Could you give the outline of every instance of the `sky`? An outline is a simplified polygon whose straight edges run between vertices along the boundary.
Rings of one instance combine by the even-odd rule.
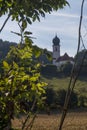
[[[51,51],[52,51],[52,45],[53,45],[52,41],[56,34],[57,34],[58,38],[59,36],[60,42],[61,47],[60,50],[62,56],[66,51],[70,56],[75,56],[77,48],[78,42],[78,32],[80,16],[80,11],[82,0],[66,0],[69,2],[70,6],[71,7],[67,6],[63,8],[65,9],[59,9],[56,13],[55,11],[50,14],[46,14],[45,18],[41,18],[41,20],[39,23],[38,21],[34,22],[31,26],[30,24],[27,29],[33,33],[33,35],[32,36],[36,38],[34,40],[33,38],[34,44],[35,44],[42,48],[45,48]],[[19,28],[16,22],[11,22],[13,21],[9,20],[3,30],[1,34],[0,35],[0,39],[7,40],[7,41],[19,43],[20,39],[19,37],[12,33],[10,31],[19,32]],[[87,34],[86,36],[87,30],[87,0],[85,0],[84,9],[83,21],[82,26],[82,34],[85,46],[87,49]],[[1,28],[2,24],[6,18],[6,16],[3,16],[0,20],[0,26]]]

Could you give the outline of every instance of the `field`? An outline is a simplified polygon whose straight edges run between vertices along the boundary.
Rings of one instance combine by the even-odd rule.
[[[68,77],[61,77],[63,78],[59,77],[61,78],[57,77],[51,77],[47,76],[49,77],[44,77],[41,79],[49,84],[47,85],[55,90],[63,89],[67,89],[68,87],[69,82],[70,78]],[[80,93],[84,95],[87,95],[87,77],[83,77],[85,78],[78,79],[74,88],[74,92],[75,91],[79,94]]]
[[[64,123],[63,128],[62,130],[87,130],[87,111],[83,112],[72,112],[68,113]],[[37,115],[37,116],[34,123],[32,130],[58,130],[58,126],[60,121],[61,114],[54,114],[48,115],[44,114],[41,114]],[[21,123],[20,123],[18,119],[15,119],[13,122],[13,126],[16,126],[16,128],[20,128]]]

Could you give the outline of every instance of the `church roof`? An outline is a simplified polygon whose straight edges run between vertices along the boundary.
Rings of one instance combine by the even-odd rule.
[[[56,61],[56,62],[65,61],[74,61],[73,57],[68,56],[68,54],[66,52],[64,55],[59,57]]]
[[[53,39],[53,45],[58,45],[59,47],[60,43],[60,40],[57,36],[57,34]]]

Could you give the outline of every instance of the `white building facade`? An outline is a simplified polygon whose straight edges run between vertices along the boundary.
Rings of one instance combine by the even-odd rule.
[[[74,64],[74,58],[69,56],[66,52],[63,56],[60,56],[60,40],[57,36],[57,34],[53,39],[52,43],[53,41],[53,64],[57,66],[58,67],[59,67],[63,64],[67,64],[65,63],[70,62],[72,64]]]

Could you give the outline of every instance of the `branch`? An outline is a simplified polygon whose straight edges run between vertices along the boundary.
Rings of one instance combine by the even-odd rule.
[[[4,22],[0,30],[0,34],[1,33],[6,24],[9,19],[11,15],[11,13],[9,13],[8,16]]]
[[[83,15],[83,8],[84,2],[85,0],[82,1],[81,9],[81,13],[79,25],[79,30],[78,39],[78,43],[77,54],[79,52],[80,44],[81,32],[81,28]]]
[[[33,111],[35,106],[36,100],[35,98],[31,108],[31,111],[30,110],[23,124],[22,129],[23,130],[24,130],[25,127],[27,122],[30,117],[30,112],[34,112]]]
[[[23,38],[23,31],[22,27],[18,21],[18,25],[20,29],[21,38],[21,42],[19,43],[23,44],[24,43]]]
[[[37,112],[33,117],[31,121],[28,126],[27,126],[25,130],[29,130],[30,129],[31,130],[33,126],[33,124],[37,115]],[[30,128],[29,129],[29,127],[30,127]]]
[[[68,110],[68,106],[71,94],[74,88],[76,82],[79,74],[81,70],[82,65],[85,57],[85,53],[81,62],[81,64],[79,68],[80,69],[77,69],[79,71],[76,71],[76,64],[77,62],[79,49],[80,47],[81,33],[81,29],[83,14],[83,10],[84,0],[82,0],[81,11],[80,21],[79,26],[78,42],[77,55],[77,57],[73,67],[70,79],[67,92],[66,94],[65,101],[63,109],[63,111],[60,122],[58,130],[62,130],[62,128],[66,115]]]
[[[86,48],[83,41],[82,34],[81,36],[82,46],[85,50]]]

